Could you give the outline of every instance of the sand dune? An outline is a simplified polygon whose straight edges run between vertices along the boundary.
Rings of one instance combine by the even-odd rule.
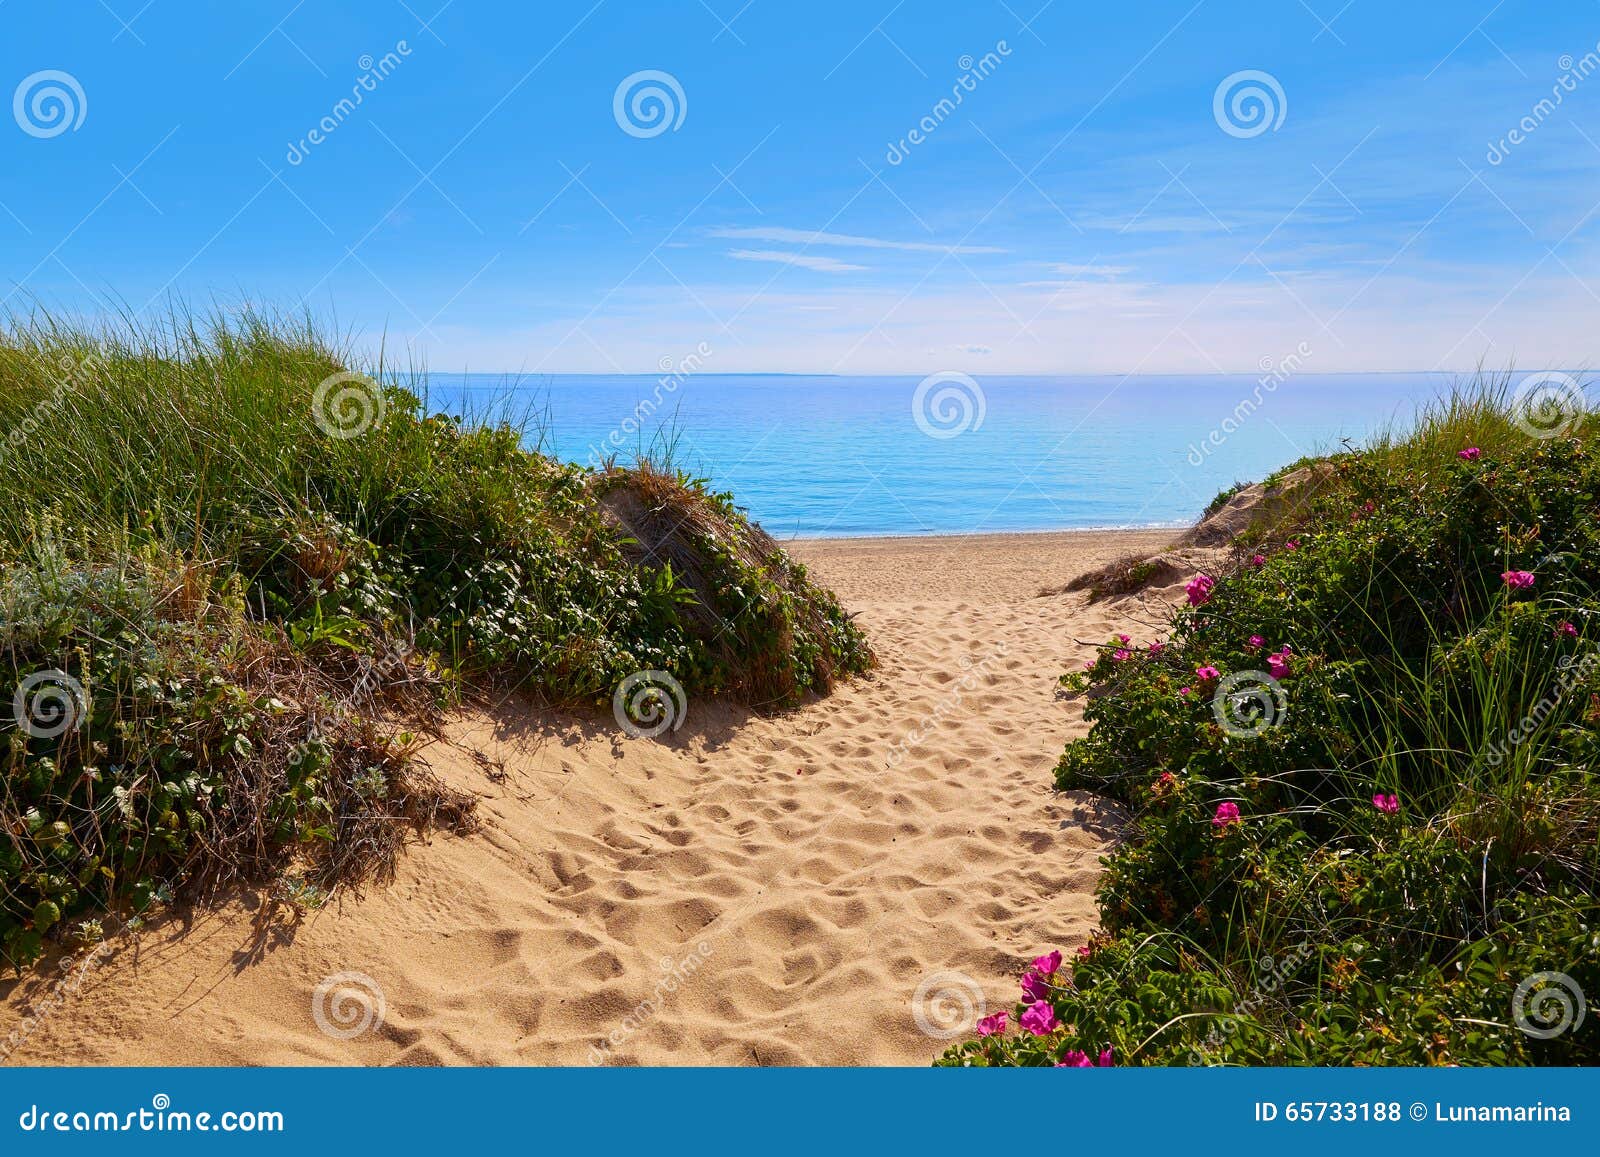
[[[1117,815],[1094,797],[1051,794],[1050,770],[1065,738],[1082,730],[1079,705],[1058,699],[1054,680],[1115,628],[1147,640],[1157,628],[1076,596],[1037,593],[1129,549],[1159,550],[1168,532],[1067,534],[796,543],[794,551],[861,616],[883,663],[877,672],[797,711],[766,719],[722,705],[691,702],[683,729],[654,740],[623,737],[607,718],[556,717],[513,704],[460,716],[426,756],[443,777],[482,796],[483,831],[468,837],[439,836],[409,851],[394,883],[293,918],[246,896],[185,926],[161,924],[61,983],[38,974],[6,987],[0,1041],[60,995],[11,1054],[10,1063],[221,1064],[926,1064],[979,1010],[1011,1004],[1019,964],[1043,950],[1080,945],[1093,928],[1097,858],[1116,832]]]

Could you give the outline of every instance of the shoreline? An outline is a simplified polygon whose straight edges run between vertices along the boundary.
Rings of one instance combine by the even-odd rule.
[[[1197,524],[1197,519],[1133,525],[1111,525],[1067,528],[983,530],[979,531],[891,532],[865,532],[858,534],[793,535],[788,537],[772,536],[783,545],[856,544],[887,542],[906,544],[924,541],[934,542],[979,539],[988,540],[1025,539],[1035,543],[1054,536],[1065,539],[1093,535],[1141,535],[1188,530]]]

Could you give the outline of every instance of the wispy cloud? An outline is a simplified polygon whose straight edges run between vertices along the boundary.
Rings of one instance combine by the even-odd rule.
[[[728,256],[741,260],[770,262],[791,265],[816,271],[829,273],[864,271],[870,267],[840,261],[826,256],[771,250],[736,249],[729,251]]]
[[[1083,264],[1057,263],[1050,266],[1053,272],[1066,276],[1087,276],[1112,278],[1133,272],[1133,267],[1117,265]]]
[[[1004,253],[1008,250],[987,246],[946,245],[930,242],[914,242],[778,227],[723,227],[710,230],[710,235],[723,238],[838,247],[881,249],[973,255]]]

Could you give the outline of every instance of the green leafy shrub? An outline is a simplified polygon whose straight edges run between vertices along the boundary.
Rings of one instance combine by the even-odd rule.
[[[1004,1033],[995,1022],[944,1055],[945,1064],[1053,1064],[1101,1057],[1119,1064],[1588,1064],[1600,1059],[1600,1029],[1577,1008],[1600,992],[1600,652],[1600,555],[1593,536],[1600,511],[1600,463],[1581,428],[1540,442],[1518,432],[1493,391],[1424,416],[1415,434],[1331,459],[1332,480],[1277,538],[1256,541],[1233,574],[1193,586],[1166,643],[1137,651],[1120,638],[1105,645],[1087,671],[1063,677],[1069,689],[1089,692],[1090,734],[1069,744],[1056,768],[1057,787],[1109,793],[1134,809],[1128,839],[1107,858],[1099,892],[1102,927],[1077,960],[1054,969],[1037,960]]]
[[[203,323],[179,314],[157,329],[92,331],[38,316],[1,333],[0,339],[0,699],[0,755],[5,761],[0,843],[0,956],[20,966],[77,916],[191,888],[294,870],[318,888],[387,871],[407,829],[439,818],[466,824],[470,805],[413,765],[409,736],[465,683],[520,688],[550,703],[610,705],[616,687],[638,671],[666,672],[690,695],[729,695],[759,707],[787,705],[873,663],[870,647],[840,606],[734,505],[703,482],[649,466],[589,472],[531,451],[519,423],[428,415],[421,394],[380,365],[364,378],[311,326],[244,315]]]

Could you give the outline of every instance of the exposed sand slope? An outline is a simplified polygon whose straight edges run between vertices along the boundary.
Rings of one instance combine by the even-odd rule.
[[[1154,632],[1078,595],[1038,597],[1039,590],[1126,551],[1164,547],[1168,531],[795,543],[794,551],[863,618],[883,666],[825,700],[773,719],[693,701],[683,730],[659,740],[623,738],[606,718],[549,717],[515,706],[465,716],[426,755],[446,779],[482,794],[483,831],[412,848],[392,885],[312,911],[297,928],[245,898],[188,927],[159,926],[88,971],[78,992],[46,1017],[10,1058],[21,1064],[588,1063],[609,1036],[609,1063],[926,1064],[944,1045],[920,1029],[912,1004],[920,983],[935,976],[923,1015],[932,1029],[962,1018],[962,996],[1010,1005],[1020,963],[1042,951],[1079,945],[1093,928],[1097,858],[1114,834],[1117,817],[1095,798],[1052,795],[1050,770],[1065,738],[1083,729],[1078,705],[1056,698],[1055,678],[1117,628],[1145,642]],[[361,972],[383,992],[383,1023],[346,1040],[320,1029],[313,1009],[318,982],[340,972]],[[55,985],[35,977],[1,988],[0,1043]],[[323,1003],[329,1028],[360,1027],[363,1005],[336,997]]]

